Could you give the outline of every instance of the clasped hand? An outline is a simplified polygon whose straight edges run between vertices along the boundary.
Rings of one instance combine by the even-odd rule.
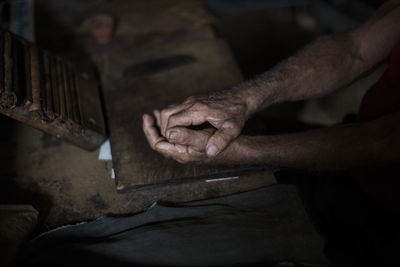
[[[149,143],[152,148],[167,157],[171,157],[175,160],[181,163],[196,162],[202,162],[206,163],[215,160],[218,155],[227,148],[232,141],[239,136],[244,125],[251,112],[243,96],[234,91],[221,91],[202,96],[190,97],[180,105],[175,105],[160,111],[155,110],[153,116],[146,114],[143,115],[143,130]],[[215,128],[208,128],[201,130],[191,130],[187,126],[200,125],[207,122]]]

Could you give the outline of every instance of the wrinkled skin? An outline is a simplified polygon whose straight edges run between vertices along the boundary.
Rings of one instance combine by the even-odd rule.
[[[389,56],[400,40],[400,3],[396,0],[386,2],[368,21],[353,30],[319,39],[298,53],[252,80],[246,81],[233,89],[201,96],[190,97],[182,103],[154,113],[158,124],[149,115],[145,115],[143,128],[152,148],[183,163],[204,161],[205,162],[223,160],[227,162],[259,164],[313,170],[346,170],[399,162],[400,136],[399,113],[384,116],[373,121],[320,129],[304,132],[271,136],[239,136],[246,120],[259,108],[282,102],[304,100],[326,95],[353,82],[367,73]],[[194,131],[186,128],[191,125],[200,125],[207,121],[217,129]]]
[[[181,127],[175,127],[170,129],[179,135],[174,141],[175,143],[168,141],[164,136],[160,135],[160,113],[157,109],[154,113],[156,120],[151,116],[146,113],[143,117],[143,130],[150,145],[153,149],[167,157],[171,157],[180,163],[197,162],[207,163],[209,160],[205,152],[205,148],[208,141],[215,131],[215,129],[205,129],[200,131],[196,131]],[[182,145],[178,143],[188,143],[191,145]]]
[[[193,96],[186,99],[182,104],[170,107],[161,111],[159,118],[159,123],[162,135],[174,144],[178,142],[182,144],[183,139],[179,137],[179,132],[173,129],[176,127],[186,127],[192,125],[199,125],[208,122],[218,130],[212,132],[209,130],[203,132],[195,131],[200,135],[210,135],[208,141],[202,144],[201,150],[206,153],[208,157],[214,157],[223,151],[233,140],[239,136],[246,121],[252,112],[247,98],[242,95],[240,91],[236,90],[227,90],[215,92],[210,94],[199,96]],[[183,144],[188,144],[188,142],[183,142]],[[193,137],[190,141],[194,141]]]

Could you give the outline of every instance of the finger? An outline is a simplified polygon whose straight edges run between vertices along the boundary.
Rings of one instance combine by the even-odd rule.
[[[156,119],[157,125],[160,129],[161,119],[161,114],[159,110],[154,110],[153,113]]]
[[[203,152],[196,151],[194,148],[186,146],[178,145],[174,145],[169,143],[165,141],[163,141],[156,145],[156,150],[159,152],[172,158],[180,163],[185,164],[185,163],[194,162],[205,161],[208,159],[207,155]]]
[[[183,127],[175,127],[167,130],[167,136],[168,141],[175,144],[179,144],[189,146],[199,151],[205,151],[208,140],[211,136],[215,130],[212,131],[207,129],[203,130],[191,130],[187,128]]]
[[[206,111],[202,110],[194,110],[190,108],[177,113],[170,115],[167,123],[166,128],[167,129],[178,126],[182,126],[199,125],[206,122],[207,118]]]
[[[155,126],[153,117],[147,114],[144,114],[143,117],[143,130],[145,134],[147,140],[152,148],[155,149],[156,144],[160,142],[161,141],[165,140],[165,138],[159,135],[157,128]]]
[[[214,128],[206,128],[201,130],[204,131],[210,135],[210,136],[215,133],[216,129]]]
[[[179,144],[174,144],[176,148],[179,153],[187,153],[187,150],[188,146]]]
[[[155,146],[155,150],[162,154],[168,156],[166,157],[171,157],[175,160],[181,163],[185,163],[189,162],[189,156],[187,152],[187,146],[177,145],[172,144],[167,142],[168,141],[161,141]]]
[[[240,135],[240,128],[238,127],[233,123],[229,121],[227,121],[222,125],[223,126],[219,129],[210,137],[206,146],[206,152],[209,157],[213,157],[217,155],[225,149],[230,143],[232,141]]]
[[[168,121],[170,116],[183,110],[189,107],[192,104],[184,103],[179,105],[171,107],[165,109],[160,112],[160,130],[162,135],[165,136],[165,134],[167,127]]]
[[[201,152],[192,147],[188,147],[188,154],[192,157],[190,158],[197,159],[193,161],[201,161],[199,160],[203,161],[207,159],[208,158],[205,152]]]
[[[153,117],[148,114],[143,114],[143,118],[142,116],[143,122],[143,130],[146,131],[150,128],[153,127],[154,127],[154,121]]]

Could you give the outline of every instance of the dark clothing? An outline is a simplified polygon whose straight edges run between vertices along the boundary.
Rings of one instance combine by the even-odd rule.
[[[313,221],[322,234],[327,238],[326,253],[336,266],[346,267],[363,266],[400,266],[398,255],[400,248],[400,166],[396,165],[362,171],[355,173],[314,173],[286,170],[279,172],[277,176],[280,183],[292,183],[298,186],[305,205]],[[392,52],[388,69],[382,76],[369,90],[363,98],[357,121],[370,121],[391,113],[400,111],[400,42]]]
[[[367,92],[363,98],[359,112],[359,119],[362,121],[369,121],[400,110],[400,42],[394,49],[391,54],[388,68],[382,76]]]
[[[296,184],[299,190],[307,211],[317,228],[326,238],[325,252],[334,265],[342,267],[391,266],[400,266],[398,255],[400,248],[400,217],[385,209],[362,190],[357,182],[353,179],[351,174],[341,173],[313,173],[290,170],[285,170],[277,173],[278,182]]]
[[[369,90],[364,97],[360,107],[359,120],[364,121],[369,121],[394,112],[400,111],[400,42],[395,48],[391,55],[388,70],[382,76]],[[395,166],[387,166],[383,168],[356,173],[354,176],[364,191],[387,209],[400,214],[400,165]]]
[[[194,266],[234,265],[243,266],[254,265],[269,266],[285,260],[318,264],[313,266],[328,266],[323,251],[324,243],[310,222],[294,185],[275,185],[266,188],[216,199],[200,201],[178,205],[155,204],[145,212],[127,218],[114,218],[104,217],[92,222],[69,226],[45,233],[31,242],[20,262],[21,266],[153,266]]]

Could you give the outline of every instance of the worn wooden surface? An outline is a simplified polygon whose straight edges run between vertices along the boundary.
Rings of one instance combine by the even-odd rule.
[[[97,82],[86,74],[84,75],[68,61],[45,51],[39,49],[33,44],[5,31],[0,31],[0,50],[1,54],[0,69],[0,112],[8,116],[53,135],[66,140],[85,149],[92,150],[98,147],[105,139],[106,131]]]
[[[99,151],[86,151],[42,132],[0,115],[0,125],[4,130],[0,132],[0,203],[21,204],[31,204],[39,211],[40,223],[45,222],[50,228],[82,221],[93,220],[103,215],[123,216],[144,211],[157,201],[178,203],[193,200],[213,198],[229,194],[252,190],[275,183],[274,175],[270,172],[258,173],[228,181],[205,182],[204,180],[191,180],[186,183],[175,184],[171,183],[167,187],[145,188],[126,192],[122,194],[115,189],[115,180],[111,178],[111,162],[98,160]]]
[[[111,178],[111,162],[99,160],[99,151],[88,152],[42,132],[0,115],[0,125],[4,130],[0,132],[0,203],[31,204],[40,212],[40,222],[45,222],[51,228],[76,222],[95,219],[105,214],[119,216],[138,213],[144,211],[157,201],[176,203],[217,197],[247,191],[274,184],[275,180],[273,173],[268,171],[247,174],[231,180],[217,180],[208,182],[204,179],[187,179],[185,183],[176,183],[172,181],[165,186],[149,186],[133,190],[117,191],[115,187],[115,180]],[[71,30],[78,23],[74,21],[65,28],[56,28],[56,24],[47,22],[49,17],[60,12],[71,13],[69,9],[63,6],[58,9],[53,10],[54,1],[47,1],[42,11],[53,11],[48,13],[39,13],[37,18],[39,42],[58,55],[67,56],[72,62],[87,66],[87,60],[78,46],[68,46],[68,50],[58,49],[57,45],[71,41],[76,44],[87,36]],[[179,21],[183,19],[188,27],[195,24],[193,36],[197,33],[200,39],[215,39],[213,31],[208,27],[202,28],[213,20],[204,20],[210,15],[202,10],[189,10],[183,7],[184,3],[201,6],[201,1],[180,1],[164,0],[170,4],[175,1],[186,16],[179,13],[174,5],[170,6],[162,17]],[[138,31],[135,41],[145,44],[150,36],[158,35],[158,33],[146,33],[145,28],[124,26],[124,28],[118,28],[116,39],[132,35],[132,31]],[[129,4],[125,4],[120,7],[106,7],[121,21],[137,18],[128,8]],[[188,57],[172,57],[173,64],[165,64],[178,68],[185,67],[181,62],[192,62]],[[149,73],[149,68],[132,67],[130,73]],[[60,33],[74,32],[73,37],[66,35],[58,40],[53,40],[55,32]],[[127,1],[136,8],[145,1],[137,1]],[[163,34],[171,33],[170,29],[158,29]],[[143,6],[141,18],[146,18],[146,10]],[[150,4],[154,3],[162,4],[164,1],[146,1]],[[232,175],[229,173],[213,177],[218,178]],[[164,21],[156,25],[171,25]],[[111,44],[95,49],[106,49]],[[107,90],[116,90],[111,85]],[[151,21],[144,21],[142,27]],[[157,62],[165,63],[170,61],[162,60]],[[172,30],[176,34],[183,31]],[[82,10],[79,4],[75,9]],[[81,16],[72,16],[74,20]],[[113,73],[119,77],[122,73]],[[157,155],[150,151],[150,156]]]
[[[88,42],[88,49],[100,70],[108,119],[114,167],[117,181],[118,189],[125,189],[157,185],[168,182],[172,179],[184,182],[187,178],[218,174],[223,177],[227,171],[233,174],[240,174],[243,170],[237,166],[219,166],[187,164],[183,165],[162,156],[150,148],[142,131],[142,115],[175,103],[179,103],[189,96],[232,87],[242,80],[241,74],[225,41],[217,37],[209,23],[197,24],[190,26],[172,17],[173,22],[169,23],[167,18],[161,17],[165,24],[155,22],[158,18],[151,13],[160,13],[160,5],[156,4],[152,5],[147,3],[149,16],[153,18],[153,27],[147,26],[146,30],[139,33],[132,32],[117,35],[112,42],[107,45],[97,45],[93,42]],[[119,27],[129,28],[125,24],[130,23],[132,29],[138,28],[136,20],[127,18],[119,21]],[[130,5],[121,4],[125,7],[124,12],[130,12],[132,18],[136,18],[137,11]],[[187,1],[174,1],[179,2],[181,10]],[[190,3],[186,10],[191,8]]]

